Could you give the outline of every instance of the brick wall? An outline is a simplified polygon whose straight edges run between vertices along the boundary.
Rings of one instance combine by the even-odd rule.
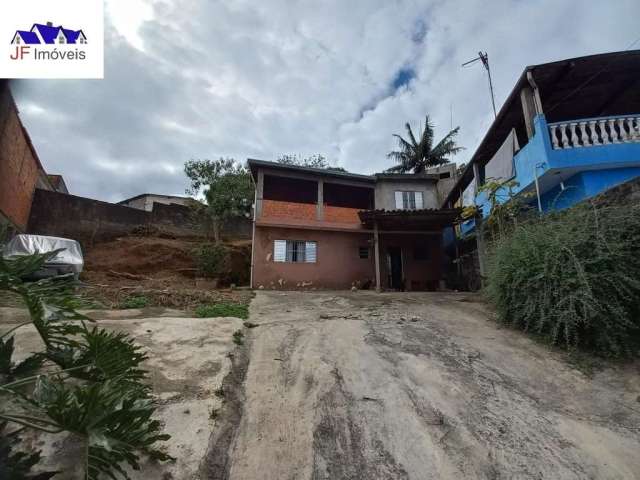
[[[358,216],[359,209],[340,207],[325,205],[323,210],[324,212],[324,221],[333,223],[360,224],[361,222]]]
[[[299,203],[271,200],[263,200],[262,205],[262,211],[261,220],[276,219],[289,219],[311,221],[316,221],[317,217],[317,210],[315,204]]]
[[[0,82],[0,214],[7,219],[19,230],[23,231],[27,228],[33,195],[40,173],[40,166],[24,129],[18,116],[18,112],[6,82]]]

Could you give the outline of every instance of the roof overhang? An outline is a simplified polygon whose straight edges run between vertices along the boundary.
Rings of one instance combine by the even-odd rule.
[[[307,167],[296,165],[290,165],[269,161],[253,159],[249,158],[247,164],[255,182],[257,179],[257,171],[261,168],[271,170],[302,174],[328,178],[334,178],[353,181],[359,181],[372,184],[376,181],[374,176],[357,174],[336,170]]]
[[[379,230],[389,230],[400,231],[404,230],[417,231],[421,230],[432,231],[437,231],[441,230],[445,227],[453,225],[460,220],[461,209],[456,208],[452,209],[432,209],[410,210],[366,210],[358,212],[359,218],[366,228],[372,228],[377,223]]]

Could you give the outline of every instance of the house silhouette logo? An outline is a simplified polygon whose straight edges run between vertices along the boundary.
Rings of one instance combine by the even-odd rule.
[[[30,30],[17,30],[14,35],[11,44],[20,46],[23,45],[64,45],[68,44],[77,45],[84,45],[88,43],[87,38],[82,29],[76,30],[66,28],[62,26],[53,26],[52,21],[45,24],[34,23]]]

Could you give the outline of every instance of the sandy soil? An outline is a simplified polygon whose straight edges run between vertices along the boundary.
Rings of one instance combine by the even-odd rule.
[[[236,396],[238,414],[228,421],[237,422],[234,434],[222,439],[214,432],[200,478],[244,480],[345,479],[640,479],[640,364],[599,371],[591,378],[567,364],[562,354],[543,347],[518,332],[498,328],[475,297],[461,294],[412,294],[259,292],[251,305],[251,321],[260,325],[249,334],[249,353],[244,384]]]
[[[173,464],[145,464],[140,472],[130,472],[132,479],[191,479],[196,477],[198,469],[207,449],[207,443],[216,422],[211,416],[211,411],[222,408],[222,401],[213,394],[228,373],[231,363],[228,354],[235,349],[232,339],[232,333],[242,327],[242,320],[234,318],[183,318],[184,312],[159,309],[93,312],[91,316],[103,327],[128,332],[142,345],[147,348],[149,356],[145,366],[150,373],[149,379],[161,405],[157,412],[157,418],[165,424],[165,431],[173,437],[166,443],[167,451],[178,460]],[[42,450],[43,460],[40,467],[65,471],[60,478],[67,479],[82,479],[81,465],[77,463],[79,446],[67,435],[34,435],[29,438],[32,446]],[[30,352],[41,350],[40,339],[31,327],[24,327],[17,331],[16,345],[20,347],[15,358],[19,360]],[[0,308],[0,332],[25,318],[24,312],[18,309]]]

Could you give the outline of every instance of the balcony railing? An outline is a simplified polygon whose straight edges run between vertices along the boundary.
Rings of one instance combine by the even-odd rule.
[[[553,150],[589,147],[604,145],[626,143],[640,142],[640,116],[616,116],[612,117],[604,117],[573,121],[552,123],[548,125]]]

